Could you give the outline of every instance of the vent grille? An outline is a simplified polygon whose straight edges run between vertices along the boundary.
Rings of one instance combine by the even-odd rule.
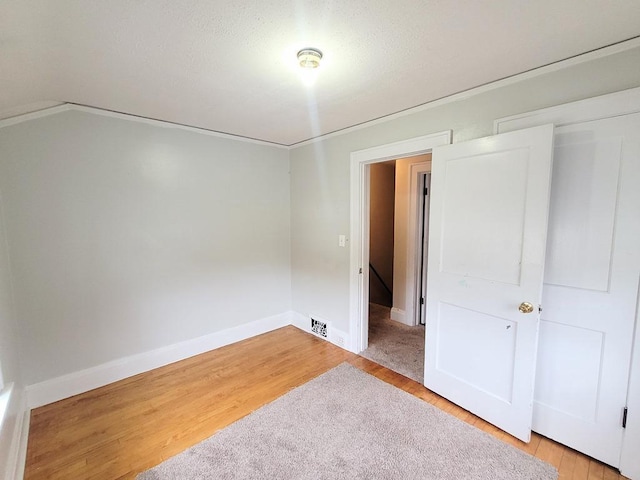
[[[318,320],[313,318],[311,318],[311,331],[315,334],[322,337],[327,338],[327,323]]]

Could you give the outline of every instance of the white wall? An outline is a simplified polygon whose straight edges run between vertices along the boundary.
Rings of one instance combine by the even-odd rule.
[[[640,47],[614,55],[584,63],[495,89],[455,102],[420,111],[295,148],[291,152],[292,256],[292,300],[294,310],[303,313],[311,311],[328,320],[334,322],[334,326],[345,331],[349,330],[349,249],[337,248],[335,239],[338,234],[348,232],[350,223],[349,212],[349,166],[351,152],[431,133],[452,129],[455,142],[491,135],[494,119],[506,116],[640,86]]]
[[[12,383],[22,386],[22,380],[20,372],[20,367],[17,325],[14,306],[10,272],[11,268],[7,248],[7,243],[4,217],[2,209],[2,192],[0,189],[0,372],[5,385]]]
[[[407,278],[409,239],[409,223],[415,220],[410,218],[411,181],[410,174],[411,165],[430,160],[432,155],[428,154],[396,160],[395,210],[394,233],[396,240],[394,254],[394,264],[393,268],[394,276],[393,309],[392,315],[399,315],[403,317],[406,311],[407,295]],[[404,318],[405,322],[413,324],[413,319]]]
[[[114,360],[219,331],[290,310],[289,158],[287,150],[78,111],[69,111],[0,129],[0,182],[12,264],[24,381],[28,385]]]

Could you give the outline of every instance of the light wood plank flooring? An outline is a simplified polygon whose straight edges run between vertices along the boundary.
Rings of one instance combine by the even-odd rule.
[[[287,327],[142,374],[32,411],[25,479],[128,479],[195,444],[281,395],[345,361],[436,406],[514,446],[530,453],[556,466],[560,473],[559,480],[621,480],[625,478],[607,466],[536,434],[529,444],[525,444],[430,391],[420,384],[361,357],[350,353],[292,327]]]

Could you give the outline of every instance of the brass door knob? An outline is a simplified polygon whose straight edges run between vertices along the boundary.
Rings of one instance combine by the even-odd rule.
[[[520,312],[525,314],[532,313],[534,309],[534,307],[531,303],[527,302],[522,302],[519,307],[519,310]]]

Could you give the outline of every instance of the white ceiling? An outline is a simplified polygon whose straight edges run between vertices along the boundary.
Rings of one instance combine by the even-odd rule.
[[[416,106],[448,95],[640,35],[640,1],[636,0],[323,0],[95,0],[0,0],[0,114],[7,116],[59,102],[70,102],[289,145]],[[305,87],[298,76],[295,53],[306,45],[320,48],[326,55],[313,88]]]

